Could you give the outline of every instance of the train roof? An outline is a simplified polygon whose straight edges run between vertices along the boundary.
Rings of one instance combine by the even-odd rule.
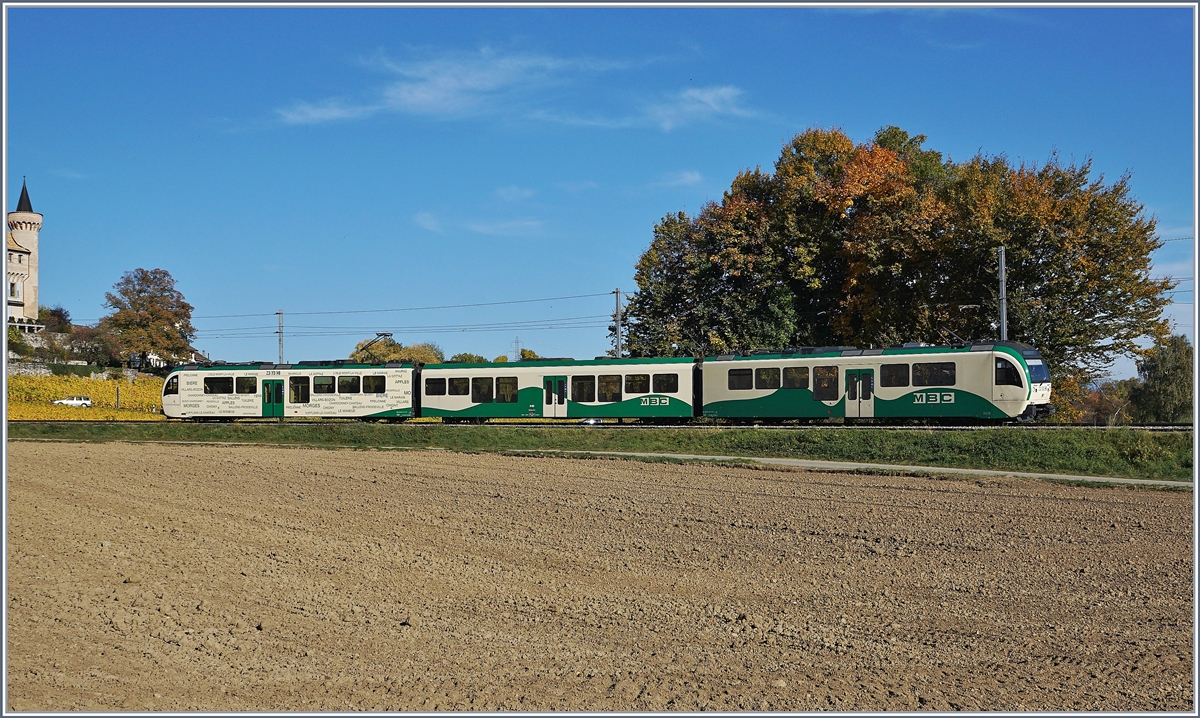
[[[558,367],[597,366],[615,366],[657,364],[671,364],[694,363],[694,359],[689,357],[679,358],[609,358],[605,357],[591,360],[577,360],[572,358],[524,360],[518,362],[480,363],[460,363],[450,362],[434,364],[424,364],[423,369],[467,369],[509,367]]]
[[[829,358],[836,357],[914,355],[982,351],[991,351],[997,349],[1009,349],[1025,358],[1041,358],[1040,353],[1032,346],[1020,342],[979,341],[952,345],[929,345],[921,343],[912,343],[893,347],[864,349],[847,346],[813,347],[791,347],[784,349],[771,349],[757,350],[746,353],[735,353],[706,357],[704,361],[771,360],[801,358]]]
[[[320,360],[318,361],[303,361],[291,364],[279,364],[264,362],[225,362],[221,361],[203,364],[186,364],[175,367],[170,371],[226,371],[273,370],[287,369],[296,370],[316,370],[324,368],[341,370],[364,369],[375,369],[412,368],[416,365],[411,363],[393,362],[371,364],[354,362],[349,360]]]

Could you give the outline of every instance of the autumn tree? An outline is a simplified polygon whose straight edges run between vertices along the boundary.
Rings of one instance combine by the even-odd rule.
[[[442,362],[446,359],[443,352],[436,344],[427,342],[405,345],[397,342],[390,337],[386,337],[376,343],[374,339],[368,339],[357,343],[349,358],[353,361],[361,363],[377,363],[396,362],[429,364]]]
[[[487,363],[487,359],[481,355],[470,353],[459,353],[450,357],[449,361],[459,363]]]
[[[182,293],[176,289],[175,281],[167,270],[139,268],[124,274],[105,297],[105,306],[115,311],[101,319],[100,328],[114,336],[121,351],[127,355],[134,354],[140,357],[144,366],[148,354],[155,354],[165,359],[187,355],[196,333],[191,322],[192,305],[186,302]]]
[[[1131,194],[1128,175],[1110,183],[1093,175],[1091,163],[1065,164],[1054,155],[1043,165],[1013,165],[1004,157],[979,156],[957,164],[924,147],[925,137],[886,126],[868,144],[856,145],[840,130],[809,129],[786,144],[771,174],[758,169],[739,173],[719,203],[706,204],[694,218],[677,212],[655,224],[652,241],[636,265],[637,290],[626,307],[630,356],[686,356],[773,347],[848,345],[879,347],[910,341],[930,342],[998,338],[998,251],[1004,245],[1007,254],[1009,339],[1031,343],[1043,352],[1059,387],[1084,389],[1119,355],[1140,355],[1139,337],[1165,338],[1166,324],[1162,314],[1172,282],[1150,277],[1150,254],[1160,246],[1154,224]]]
[[[72,326],[69,312],[61,306],[50,307],[40,306],[38,313],[38,323],[43,325],[47,333],[70,333],[72,330]]]

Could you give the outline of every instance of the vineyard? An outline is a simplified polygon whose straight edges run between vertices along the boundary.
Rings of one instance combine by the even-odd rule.
[[[163,380],[159,378],[140,378],[132,382],[122,379],[92,379],[75,376],[9,376],[8,381],[8,420],[144,420],[162,417],[160,400]],[[70,396],[89,396],[94,404],[91,409],[56,405],[51,402]],[[120,409],[116,408],[119,391]]]

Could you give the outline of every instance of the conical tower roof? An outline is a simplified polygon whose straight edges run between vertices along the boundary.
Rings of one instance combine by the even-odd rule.
[[[22,189],[16,210],[18,212],[25,212],[34,213],[31,204],[24,179],[23,180]]]

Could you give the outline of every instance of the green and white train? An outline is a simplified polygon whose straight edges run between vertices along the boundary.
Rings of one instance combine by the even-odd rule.
[[[501,418],[622,419],[677,423],[700,416],[733,421],[816,420],[834,418],[884,420],[916,419],[1001,421],[1038,419],[1052,412],[1048,368],[1035,348],[1015,342],[978,342],[953,346],[907,345],[884,349],[841,347],[803,348],[726,355],[701,359],[673,358],[572,360],[550,359],[509,363],[359,364],[347,361],[193,365],[180,366],[169,375],[163,390],[163,412],[172,419],[211,420],[257,417],[315,417],[402,420],[414,417],[440,417],[445,421],[482,421]]]

